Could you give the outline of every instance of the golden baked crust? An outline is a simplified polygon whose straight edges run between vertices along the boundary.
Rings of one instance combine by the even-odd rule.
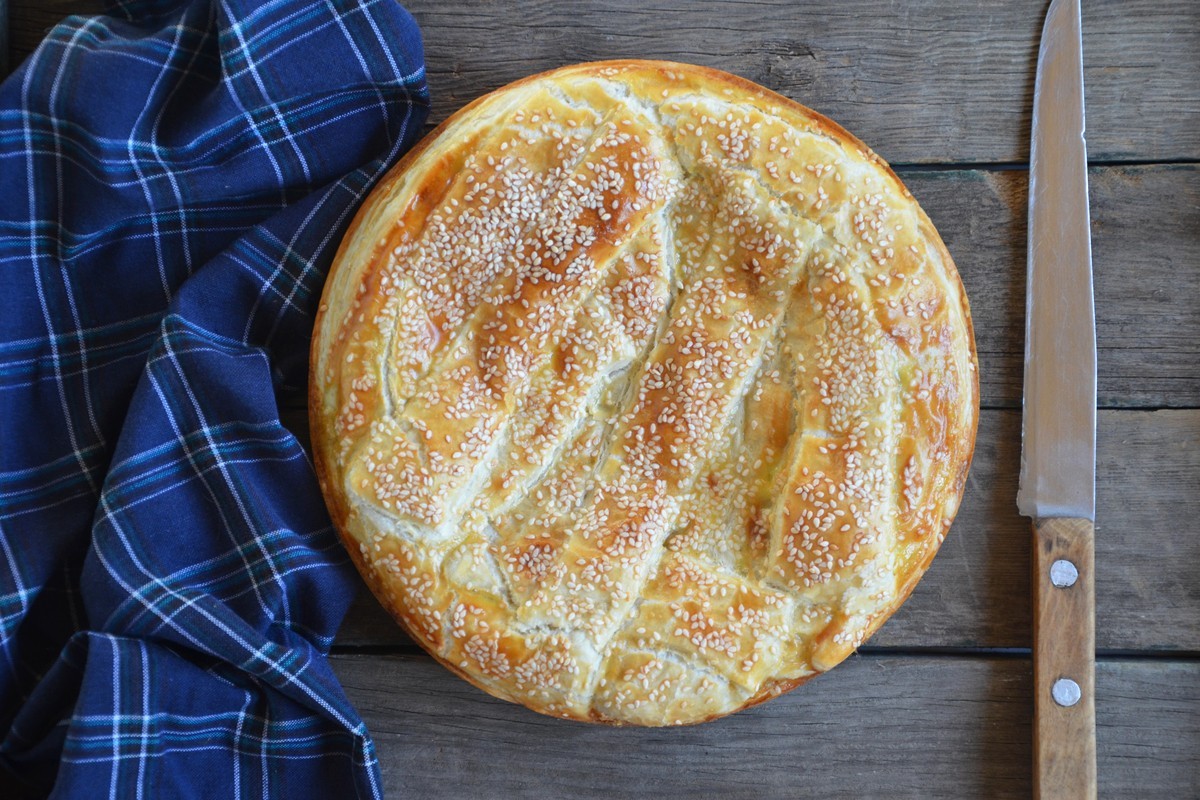
[[[497,696],[555,716],[623,724],[684,724],[721,716],[781,693],[842,661],[903,602],[933,557],[960,502],[978,423],[978,385],[969,309],[953,262],[927,216],[883,161],[835,124],[799,104],[723,72],[667,62],[613,61],[567,67],[514,83],[463,108],[409,154],[370,195],[341,245],[323,298],[312,350],[310,413],[316,464],[334,521],[373,592],[418,642],[453,671]]]

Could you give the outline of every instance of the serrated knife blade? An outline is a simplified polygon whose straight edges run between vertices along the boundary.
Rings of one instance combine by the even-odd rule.
[[[1034,797],[1095,799],[1097,786],[1094,709],[1094,545],[1096,434],[1096,350],[1086,154],[1080,0],[1053,0],[1047,13],[1038,58],[1034,98],[1030,168],[1025,359],[1021,472],[1017,501],[1020,512],[1033,518]]]

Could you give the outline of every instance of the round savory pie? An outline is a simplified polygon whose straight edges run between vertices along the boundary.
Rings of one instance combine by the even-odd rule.
[[[702,722],[777,696],[847,658],[902,603],[932,559],[959,505],[973,448],[978,414],[978,385],[970,313],[955,266],[929,219],[886,163],[839,126],[793,101],[720,71],[667,62],[613,61],[566,67],[520,81],[465,106],[407,155],[370,195],[343,241],[323,296],[313,347],[310,407],[316,463],[332,517],[368,585],[414,639],[448,668],[492,694],[558,717],[617,724],[663,725]]]

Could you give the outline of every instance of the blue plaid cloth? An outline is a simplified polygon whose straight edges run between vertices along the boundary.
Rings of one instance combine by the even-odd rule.
[[[68,18],[0,89],[0,795],[103,798],[380,797],[380,771],[367,730],[336,680],[326,656],[354,592],[355,578],[328,520],[310,462],[278,418],[276,394],[304,387],[312,319],[332,253],[365,192],[418,136],[428,108],[420,37],[414,21],[394,0],[147,0],[115,4],[106,16]]]

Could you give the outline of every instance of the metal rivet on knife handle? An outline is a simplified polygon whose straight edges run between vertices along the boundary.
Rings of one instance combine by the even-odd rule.
[[[1050,568],[1050,578],[1053,585],[1058,588],[1066,588],[1074,585],[1079,577],[1079,573],[1075,564],[1068,560],[1064,559],[1060,559],[1053,562]]]
[[[1079,702],[1082,696],[1081,688],[1077,682],[1069,678],[1061,678],[1056,680],[1052,687],[1051,693],[1054,700],[1058,705],[1065,707],[1069,707],[1073,706]]]

